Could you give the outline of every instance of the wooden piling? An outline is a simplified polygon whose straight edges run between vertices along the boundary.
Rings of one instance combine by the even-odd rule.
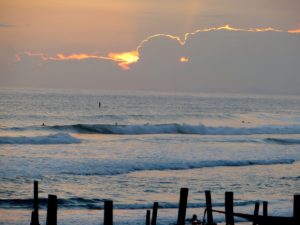
[[[177,225],[183,225],[185,224],[186,210],[187,206],[188,192],[188,188],[181,188],[180,193],[180,198],[178,212],[178,216]]]
[[[38,219],[37,215],[35,211],[32,211],[31,217],[31,221],[30,225],[39,225],[38,220]]]
[[[36,214],[37,218],[37,222],[38,222],[39,212],[39,206],[38,191],[38,181],[34,181],[34,210]]]
[[[226,225],[234,225],[234,221],[233,208],[233,192],[225,192],[225,215]]]
[[[38,191],[38,181],[34,181],[33,196],[33,209],[34,209],[32,213],[31,219],[31,223],[29,224],[34,225],[39,225],[39,208]]]
[[[146,225],[150,225],[150,210],[147,210],[146,213]]]
[[[268,203],[269,202],[265,201],[263,203],[263,216],[266,217],[268,216]]]
[[[294,208],[293,215],[294,225],[299,225],[300,223],[300,195],[294,195]]]
[[[213,225],[213,219],[212,208],[211,193],[210,191],[206,190],[205,192],[206,202],[207,218],[207,225]]]
[[[260,225],[300,225],[298,224],[293,224],[293,217],[288,217],[270,216],[266,217],[266,219],[265,220],[263,216],[258,216],[258,221]],[[254,215],[252,214],[238,213],[234,213],[234,216],[238,217],[243,218],[249,221],[253,221],[254,219]],[[213,209],[213,212],[216,212],[224,214],[226,213],[223,211]]]
[[[105,201],[104,202],[104,225],[113,225],[113,201],[109,200]]]
[[[48,201],[47,216],[46,225],[57,225],[57,196],[55,195],[48,195]]]
[[[154,202],[153,207],[152,216],[151,225],[156,225],[157,217],[158,206],[158,202]]]
[[[256,202],[255,205],[254,214],[253,221],[253,225],[258,225],[257,221],[258,221],[259,206],[259,202]]]

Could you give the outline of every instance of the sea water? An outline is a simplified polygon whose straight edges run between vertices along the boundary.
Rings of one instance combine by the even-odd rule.
[[[189,187],[187,218],[196,213],[201,219],[205,206],[204,190],[211,190],[213,207],[224,210],[224,192],[234,191],[235,212],[253,213],[255,201],[269,201],[269,215],[293,216],[293,195],[300,192],[300,96],[276,96],[163,93],[56,90],[1,89],[0,96],[0,224],[29,225],[32,206],[33,180],[39,181],[41,203],[40,223],[45,225],[47,198],[48,194],[56,194],[59,200],[58,221],[59,225],[102,224],[103,218],[103,201],[107,199],[114,200],[114,224],[145,224],[146,209],[151,209],[154,201],[159,203],[158,224],[176,224],[180,187]],[[224,222],[224,215],[213,214],[218,223]]]

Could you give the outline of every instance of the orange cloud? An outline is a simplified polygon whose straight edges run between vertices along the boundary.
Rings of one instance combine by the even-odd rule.
[[[48,56],[42,53],[37,53],[25,52],[23,53],[17,53],[15,57],[16,59],[16,61],[20,61],[24,55],[26,56],[33,57],[37,57],[44,61],[48,61],[50,60],[55,61],[72,60],[76,60],[93,59],[103,59],[110,60],[110,58],[96,55],[82,53],[78,54],[65,55],[61,53],[54,56]]]
[[[153,39],[163,37],[171,39],[177,41],[179,45],[184,46],[186,42],[190,37],[195,35],[201,32],[207,32],[224,30],[228,31],[255,32],[279,32],[296,33],[300,33],[300,29],[291,30],[285,31],[269,27],[267,28],[252,28],[246,29],[233,27],[228,24],[220,27],[215,27],[203,29],[199,29],[189,33],[185,33],[182,38],[178,36],[167,34],[157,34],[149,36],[146,39],[142,40],[135,50],[130,51],[126,52],[111,52],[106,56],[102,56],[94,54],[88,54],[84,53],[67,55],[61,53],[54,56],[47,56],[41,53],[32,53],[28,52],[16,54],[16,60],[19,61],[21,60],[23,55],[34,57],[38,57],[43,60],[51,60],[55,61],[68,60],[82,60],[89,59],[110,60],[117,63],[122,69],[126,70],[130,69],[130,65],[139,61],[139,51],[145,44]],[[178,60],[181,62],[187,62],[190,60],[186,57],[182,57]]]
[[[288,33],[297,33],[295,34],[300,33],[300,27],[299,29],[289,30],[288,29]]]
[[[78,60],[93,59],[106,60],[110,60],[118,63],[118,64],[121,68],[126,70],[130,69],[129,65],[138,61],[139,59],[139,52],[135,50],[134,51],[118,53],[109,53],[107,57],[93,54],[88,54],[84,53],[67,55],[61,53],[54,56],[48,56],[41,53],[23,52],[25,53],[17,53],[15,57],[16,61],[21,61],[21,60],[23,56],[36,57],[44,61],[57,61]]]
[[[57,54],[56,60],[76,60],[93,59],[108,59],[108,58],[96,55],[91,55],[83,53],[79,53],[81,54],[75,54],[67,55],[61,54]]]

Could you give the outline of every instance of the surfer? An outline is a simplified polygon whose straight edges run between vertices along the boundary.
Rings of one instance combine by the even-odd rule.
[[[41,127],[42,126],[46,126],[45,123],[42,123]]]
[[[101,102],[99,100],[99,109],[101,106]]]
[[[191,219],[188,219],[189,222],[193,225],[201,225],[202,224],[201,221],[198,220],[197,215],[194,214]]]

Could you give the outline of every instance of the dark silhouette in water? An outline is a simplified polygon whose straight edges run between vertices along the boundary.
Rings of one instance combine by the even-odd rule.
[[[186,219],[193,225],[198,225],[202,224],[200,220],[198,220],[197,215],[194,214],[191,219]]]
[[[101,102],[99,100],[99,109],[101,106]]]

